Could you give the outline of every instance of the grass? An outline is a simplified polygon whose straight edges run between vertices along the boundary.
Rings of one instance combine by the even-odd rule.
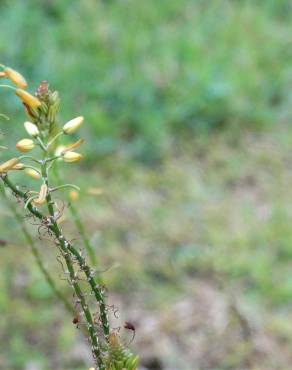
[[[192,293],[203,304],[195,286],[200,282],[219,290],[228,301],[230,288],[243,303],[242,307],[249,305],[253,323],[264,312],[262,320],[255,324],[268,329],[267,338],[274,341],[275,348],[280,345],[282,338],[291,344],[292,334],[285,325],[291,318],[290,312],[292,289],[290,272],[291,240],[291,174],[289,169],[291,141],[291,130],[288,125],[260,133],[256,136],[246,133],[236,140],[231,132],[222,132],[212,136],[201,136],[189,146],[184,142],[183,151],[179,146],[175,156],[169,156],[156,167],[146,167],[136,162],[130,162],[121,157],[109,158],[101,163],[98,170],[85,167],[78,183],[85,191],[89,183],[104,189],[103,194],[95,197],[84,194],[80,203],[82,215],[97,250],[104,279],[113,295],[111,299],[116,303],[126,304],[124,318],[130,320],[136,312],[159,315]],[[39,361],[44,369],[49,368],[52,360],[56,361],[56,368],[75,368],[76,363],[62,354],[73,340],[74,329],[68,314],[62,314],[62,307],[51,303],[55,299],[29,257],[29,251],[13,232],[13,220],[6,216],[6,228],[1,226],[10,245],[1,250],[3,264],[7,269],[1,271],[2,291],[1,304],[6,320],[2,322],[2,331],[9,346],[1,349],[0,359],[10,362],[11,368],[19,369],[30,361]],[[251,349],[242,350],[233,348],[231,357],[227,355],[215,365],[222,369],[239,366],[251,356]],[[177,350],[176,363],[186,369],[190,360],[186,347]],[[45,251],[50,269],[55,269],[53,262],[54,250],[48,246]],[[58,327],[60,335],[59,341],[52,343],[50,334]],[[232,339],[223,333],[219,340],[232,346]],[[168,359],[162,348],[159,360],[168,365]],[[143,331],[137,340],[143,355]],[[15,329],[11,330],[9,317],[16,317]],[[171,336],[171,328],[165,327],[162,332]],[[273,359],[266,354],[265,364],[270,364]],[[38,321],[33,313],[36,308],[40,314]],[[59,284],[66,292],[66,284],[60,280]],[[185,332],[176,332],[181,341]],[[78,351],[77,361],[85,361]],[[76,348],[82,347],[82,341],[77,341]],[[63,227],[70,228],[70,223],[65,221]],[[15,265],[15,254],[20,256]],[[230,326],[237,325],[230,319]],[[47,354],[43,348],[51,348]],[[253,363],[261,358],[256,356]],[[42,358],[38,353],[46,353]]]

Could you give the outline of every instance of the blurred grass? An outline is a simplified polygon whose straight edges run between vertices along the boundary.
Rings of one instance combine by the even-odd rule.
[[[125,315],[132,306],[139,311],[162,312],[182,297],[194,294],[194,281],[206,281],[214,286],[233,287],[244,300],[252,304],[254,317],[266,313],[264,325],[269,328],[269,335],[279,342],[279,356],[285,358],[283,344],[292,345],[292,333],[290,329],[292,285],[291,272],[292,239],[291,224],[291,155],[292,133],[290,125],[292,60],[291,37],[291,2],[287,0],[231,1],[137,1],[132,0],[28,1],[1,0],[0,5],[1,16],[0,61],[20,69],[32,82],[33,89],[45,77],[61,94],[63,100],[62,123],[78,114],[85,114],[87,123],[81,131],[87,141],[86,154],[87,161],[72,173],[72,166],[64,173],[85,191],[88,186],[101,187],[106,191],[95,199],[84,194],[80,202],[80,210],[96,247],[108,289],[125,302]],[[88,353],[83,348],[69,317],[56,302],[52,293],[44,282],[18,232],[17,226],[1,202],[1,237],[10,243],[1,250],[0,269],[0,310],[5,320],[0,320],[0,369],[82,369],[88,364]],[[13,143],[23,135],[22,124],[24,119],[21,106],[15,111],[15,98],[2,93],[0,111],[13,117],[11,122],[1,124],[7,142]],[[239,368],[248,355],[248,349],[232,351],[216,364],[219,369]],[[58,279],[59,285],[70,296],[70,292],[59,276],[60,270],[55,263],[55,250],[43,241],[41,247],[48,266]],[[174,358],[188,370],[188,350],[178,346]],[[63,225],[77,237],[69,221]],[[170,360],[161,352],[161,361],[168,365]],[[267,367],[273,356],[272,351],[265,363]]]
[[[291,95],[290,91],[292,58],[291,39],[291,1],[219,1],[182,0],[178,2],[164,0],[160,1],[149,0],[137,3],[133,0],[99,1],[91,0],[31,1],[0,1],[0,7],[2,16],[1,25],[0,55],[3,62],[18,68],[29,77],[35,88],[41,79],[47,79],[53,88],[60,90],[64,103],[62,119],[67,120],[82,111],[90,124],[87,134],[89,159],[94,160],[96,156],[121,151],[130,156],[149,162],[159,159],[165,147],[171,144],[174,136],[194,136],[196,130],[207,130],[221,127],[260,128],[287,120],[291,113]]]

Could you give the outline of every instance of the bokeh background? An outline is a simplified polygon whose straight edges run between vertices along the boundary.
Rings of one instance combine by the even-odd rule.
[[[290,0],[158,0],[0,0],[0,62],[18,69],[28,78],[32,92],[44,78],[62,97],[60,124],[81,113],[86,117],[86,124],[80,131],[86,140],[83,152],[86,158],[81,165],[64,168],[64,177],[73,178],[83,191],[78,207],[96,250],[101,271],[109,289],[110,301],[120,308],[121,319],[134,322],[137,336],[131,346],[141,355],[143,367],[147,369],[185,370],[206,369],[290,369],[292,358],[292,130],[291,124],[292,106],[292,5]],[[90,363],[90,353],[82,336],[72,324],[72,319],[57,300],[40,273],[16,223],[5,204],[1,201],[0,238],[8,243],[0,249],[0,370],[87,369]],[[1,121],[1,129],[4,135],[0,143],[14,149],[14,142],[24,136],[24,112],[16,98],[2,89],[0,111],[12,117],[9,122]],[[35,240],[49,270],[55,276],[59,288],[70,298],[71,292],[63,280],[54,247],[36,236]],[[63,224],[69,234],[79,239],[69,219]],[[91,186],[103,190],[93,197],[86,193]],[[122,332],[125,343],[131,339],[130,333]],[[2,161],[11,153],[1,152]]]

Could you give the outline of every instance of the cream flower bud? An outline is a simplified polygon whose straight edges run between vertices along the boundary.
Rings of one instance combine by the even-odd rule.
[[[38,171],[31,168],[27,168],[25,171],[25,174],[35,179],[39,179],[41,178],[41,174]]]
[[[48,188],[46,184],[43,184],[41,187],[38,197],[33,200],[34,204],[39,205],[43,204],[45,203],[48,190]]]
[[[69,193],[69,197],[70,201],[73,201],[74,202],[78,200],[79,198],[79,192],[75,190],[71,190]]]
[[[7,68],[9,67],[5,68],[4,72],[7,78],[18,87],[23,89],[27,87],[27,83],[24,77],[18,72],[11,68]]]
[[[16,144],[16,148],[21,152],[27,152],[33,149],[35,145],[33,141],[34,140],[28,139],[22,139]]]
[[[82,124],[84,120],[84,118],[83,116],[79,116],[67,122],[63,127],[63,132],[66,134],[71,134],[75,132]]]
[[[21,170],[25,169],[25,165],[22,163],[18,163],[14,166],[13,166],[12,170]]]
[[[5,78],[6,76],[5,72],[0,71],[0,78]]]
[[[70,163],[77,162],[83,158],[83,156],[79,153],[69,151],[69,152],[64,153],[63,158],[64,161]]]
[[[28,134],[33,137],[37,137],[39,134],[40,133],[38,127],[34,124],[28,121],[24,123],[24,126]]]
[[[0,174],[5,173],[10,170],[13,169],[14,166],[18,163],[19,159],[17,158],[13,158],[9,160],[0,165]]]
[[[37,108],[41,106],[41,101],[37,98],[26,91],[21,89],[16,89],[15,92],[18,97],[22,100],[22,102],[32,108]]]

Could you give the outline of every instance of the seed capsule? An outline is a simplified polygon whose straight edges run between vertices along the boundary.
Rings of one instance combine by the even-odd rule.
[[[63,159],[65,162],[72,163],[80,161],[83,157],[80,153],[73,152],[69,151],[70,152],[66,152],[63,156]]]
[[[84,120],[84,118],[83,116],[79,116],[67,122],[63,127],[63,132],[66,134],[71,134],[75,132],[82,124]]]
[[[28,168],[25,170],[25,174],[35,179],[39,179],[41,178],[41,174],[37,171],[33,169],[29,168]]]
[[[23,103],[27,104],[29,107],[33,108],[37,108],[41,106],[41,101],[37,98],[24,90],[20,89],[16,89],[15,94],[21,99]]]
[[[33,141],[34,140],[28,139],[22,139],[16,144],[16,148],[21,152],[27,152],[33,149],[35,145]]]
[[[33,137],[37,137],[39,134],[40,133],[38,127],[34,124],[28,121],[24,123],[24,126],[28,134]]]
[[[17,158],[13,158],[5,162],[1,165],[0,166],[0,174],[3,173],[5,173],[10,170],[13,169],[14,166],[18,163],[19,159]]]

